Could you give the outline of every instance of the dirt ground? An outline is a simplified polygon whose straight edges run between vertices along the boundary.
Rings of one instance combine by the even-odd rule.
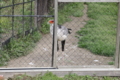
[[[69,35],[67,40],[66,43],[65,48],[65,52],[62,52],[61,49],[57,52],[57,64],[58,68],[60,66],[75,66],[92,65],[99,65],[97,66],[104,65],[108,65],[108,62],[112,61],[112,57],[108,57],[96,55],[92,53],[88,50],[82,48],[78,48],[78,39],[74,36],[78,35],[76,33],[76,31],[80,30],[80,28],[84,27],[84,26],[89,19],[87,16],[87,5],[84,5],[84,11],[83,9],[84,15],[81,17],[75,17],[71,16],[72,21],[68,22],[67,22],[64,24],[63,25],[67,27],[72,29],[72,34]],[[42,39],[40,39],[39,43],[38,41],[35,47],[28,55],[9,61],[7,66],[2,66],[7,68],[14,67],[28,67],[26,68],[31,67],[51,67],[52,48],[52,38],[50,34],[45,34],[46,35],[43,35]]]

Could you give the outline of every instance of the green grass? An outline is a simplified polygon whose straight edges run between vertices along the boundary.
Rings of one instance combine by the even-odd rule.
[[[25,74],[21,74],[15,75],[11,78],[7,79],[10,80],[119,80],[120,78],[118,77],[105,77],[107,76],[100,77],[94,76],[94,77],[86,75],[87,76],[80,76],[76,74],[70,74],[66,75],[63,77],[59,77],[56,75],[50,72],[45,73],[44,75],[40,74],[33,77],[30,76]]]
[[[20,37],[19,39],[17,38],[13,38],[10,43],[6,46],[4,46],[4,48],[0,50],[1,54],[0,55],[0,66],[7,65],[7,62],[12,59],[15,58],[26,55],[28,54],[32,47],[34,47],[34,43],[38,41],[41,37],[41,34],[39,32],[33,33],[35,34],[28,35],[24,37],[21,36],[23,35],[24,34],[23,31],[25,31],[31,28],[31,27],[35,27],[33,28],[37,27],[30,24],[31,20],[30,22],[31,18],[29,17],[24,17],[24,27],[23,24],[23,17],[14,17],[14,27],[13,27],[15,35],[18,34],[22,37]],[[63,7],[61,10],[60,8],[58,13],[59,17],[58,20],[59,24],[62,24],[68,21],[70,21],[70,20],[69,16],[73,16],[78,17],[82,16],[83,14],[82,10],[84,9],[83,3],[69,3],[62,5]],[[0,17],[0,36],[2,39],[1,35],[6,35],[10,34],[10,33],[12,30],[12,18],[10,17],[11,18],[5,17]],[[49,33],[49,25],[47,23],[50,19],[54,19],[52,18],[44,18],[44,19],[41,25],[40,30],[43,33]],[[23,12],[22,5],[18,5],[14,7],[14,14],[17,15],[22,15],[22,10]],[[24,4],[24,15],[31,15],[31,13],[30,4]],[[10,8],[5,8],[1,10],[1,15],[11,15],[12,11],[12,9]],[[8,1],[7,2],[7,3],[3,1],[0,2],[1,6],[6,6],[12,4],[11,2],[12,0]],[[54,14],[53,11],[52,7],[49,14],[52,15]],[[15,1],[15,3],[19,3],[22,1]],[[33,13],[32,13],[33,15],[35,14]],[[33,5],[34,7],[34,2]],[[34,20],[33,21],[34,23]]]
[[[114,62],[108,62],[109,65],[114,65]]]
[[[10,29],[9,25],[11,25],[9,18],[1,17],[0,18],[0,33],[7,33],[6,29]]]
[[[24,28],[24,32],[25,31],[34,26],[34,19],[32,16],[32,20],[31,22],[31,17],[24,17],[24,27],[23,26],[23,17],[14,17],[14,25],[13,23],[14,27],[14,32],[23,33],[23,28]],[[12,17],[0,17],[0,33],[5,33],[6,35],[7,32],[11,32],[12,28]],[[22,5],[18,5],[14,7],[14,15],[23,15],[23,6]],[[12,8],[10,7],[6,8],[4,8],[0,10],[1,11],[0,15],[12,15]],[[27,3],[29,4],[24,4],[24,15],[31,15],[31,3]],[[12,0],[10,0],[6,2],[5,1],[1,1],[0,5],[3,6],[13,5],[12,4]],[[23,2],[19,0],[19,1],[16,0],[15,3],[15,4],[20,3],[21,3]],[[34,2],[32,3],[33,5],[32,9],[34,9]],[[32,10],[32,15],[34,15],[34,13]],[[24,1],[26,2],[27,0]]]
[[[117,19],[118,8],[117,3],[87,3],[88,7],[88,13],[87,11],[88,16],[90,19],[85,26],[81,30],[77,32],[80,36],[79,41],[79,47],[86,48],[88,49],[95,54],[107,56],[113,56],[115,52],[116,36]]]
[[[79,17],[83,15],[83,12],[82,12],[84,8],[84,3],[67,3],[65,4],[60,4],[62,5],[58,7],[58,24],[62,24],[61,25],[65,23],[66,22],[71,21],[70,16]],[[42,22],[40,30],[41,32],[47,34],[45,33],[49,33],[49,26],[50,28],[49,24],[46,23],[51,19],[54,19],[52,18],[46,18],[43,20],[43,24]],[[48,14],[50,15],[54,15],[53,10],[52,8],[51,13]]]
[[[32,49],[35,45],[36,42],[40,40],[41,36],[41,34],[37,31],[34,32],[26,36],[22,37],[22,35],[19,39],[15,38],[12,38],[10,43],[7,45],[3,47],[4,48],[0,50],[1,51],[0,58],[0,66],[7,65],[7,63],[10,59],[17,58],[18,57],[27,55]]]
[[[58,9],[59,9],[58,12],[58,23],[61,24],[62,24],[68,21],[71,21],[70,16],[79,17],[81,17],[83,15],[84,3],[80,3],[74,2],[75,3],[71,3],[63,4],[63,7],[60,6]]]
[[[14,35],[14,36],[19,35],[20,38],[15,37],[11,39],[10,43],[6,45],[1,49],[1,46],[0,49],[0,66],[8,65],[7,64],[7,62],[12,59],[15,58],[22,56],[24,56],[28,54],[32,49],[35,45],[36,42],[39,41],[42,36],[40,32],[36,31],[35,32],[33,31],[32,33],[27,35],[28,36],[24,36],[24,32],[32,28],[34,30],[36,29],[36,26],[34,26],[34,18],[32,17],[32,21],[31,22],[31,17],[24,17],[24,26],[23,23],[23,17],[14,17],[13,29],[15,34]],[[1,39],[5,37],[3,36],[8,36],[7,38],[11,37],[12,35],[12,17],[0,17],[0,37]],[[23,11],[23,7],[22,5],[18,5],[14,7],[14,15],[23,15],[22,13]],[[30,15],[31,15],[31,3],[27,3],[28,4],[24,4],[24,15]],[[11,7],[9,8],[5,8],[1,9],[1,13],[0,15],[11,15],[12,11]],[[6,2],[5,1],[1,1],[0,6],[1,4],[1,8],[3,6],[7,6],[12,4],[12,0],[10,0]],[[15,1],[15,5],[17,3],[21,3],[22,1],[18,0],[20,1]],[[33,5],[33,10],[34,8],[34,2],[32,3]],[[34,12],[32,12],[32,15],[35,15],[34,14]],[[25,0],[26,3],[28,0]]]

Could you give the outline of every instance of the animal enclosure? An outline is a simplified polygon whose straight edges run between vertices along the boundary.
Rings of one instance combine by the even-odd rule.
[[[65,53],[67,54],[63,60],[62,62],[62,57],[58,62],[60,67],[62,65],[59,63],[63,63],[62,67],[67,67],[71,66],[76,67],[74,66],[81,67],[96,67],[101,66],[108,67],[113,63],[115,59],[113,57],[115,53],[116,35],[116,27],[115,27],[117,24],[117,15],[118,11],[116,2],[111,4],[114,5],[114,9],[113,7],[110,8],[111,3],[69,3],[68,6],[64,6],[62,10],[60,10],[61,7],[58,8],[58,23],[60,22],[59,18],[60,14],[59,12],[65,12],[69,15],[68,17],[63,19],[62,21],[67,20],[69,21],[63,24],[63,25],[67,27],[72,29],[72,33],[73,34],[69,35],[68,40],[66,44],[66,49]],[[109,40],[112,46],[110,50]],[[110,22],[106,20],[108,19],[107,18],[111,20]],[[113,16],[114,14],[114,20],[112,20]],[[110,33],[113,33],[111,37],[110,34]],[[112,37],[112,43],[110,40]],[[109,50],[107,47],[109,44]],[[60,52],[58,52],[58,55],[60,55]],[[109,24],[112,22],[114,24]],[[111,13],[111,12],[115,12],[116,13]],[[103,6],[107,6],[103,8]],[[116,18],[115,20],[115,16],[116,14]],[[101,7],[99,6],[100,4],[101,6]],[[115,8],[116,5],[116,10]],[[103,13],[102,11],[103,9]],[[104,11],[105,9],[105,13]],[[114,38],[113,36],[114,34]],[[88,49],[85,49],[86,48]]]
[[[12,0],[8,1],[2,0],[0,3],[1,4],[0,9],[0,60],[0,64],[1,68],[13,68],[17,67],[18,68],[44,68],[57,68],[72,68],[70,67],[77,68],[99,68],[109,68],[118,66],[118,61],[119,57],[117,51],[116,44],[117,39],[116,41],[117,30],[119,30],[119,28],[117,28],[118,14],[118,5],[120,5],[116,2],[111,3],[107,2],[58,2],[57,12],[58,18],[54,20],[55,16],[57,15],[53,12],[57,9],[56,8],[54,4],[54,1],[46,0],[43,1],[39,0],[24,0],[18,1]],[[55,41],[58,39],[55,36],[50,34],[50,26],[48,23],[49,20],[53,20],[58,23],[58,24],[63,26],[72,30],[71,34],[67,35],[67,37],[65,41],[65,48],[63,52],[62,50],[61,41],[58,41],[59,46],[59,50],[57,52],[57,44]],[[53,28],[54,34],[58,28],[54,29]],[[62,32],[60,32],[56,34],[57,37],[57,35]]]

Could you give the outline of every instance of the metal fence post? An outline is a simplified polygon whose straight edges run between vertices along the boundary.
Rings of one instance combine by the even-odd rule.
[[[38,10],[37,12],[38,8],[38,0],[35,0],[35,15],[38,15]],[[37,27],[38,30],[38,23],[37,25],[38,18],[37,17],[33,18],[35,19],[34,22],[35,20],[35,25],[34,23],[35,27]]]
[[[22,17],[23,22],[22,20],[23,24],[23,35],[25,35],[25,31],[24,24],[24,17]],[[23,0],[23,8],[22,15],[24,15],[24,2],[26,1]]]
[[[120,68],[120,3],[119,1],[119,5],[118,8],[119,6],[118,13],[118,19],[117,32],[117,38],[116,45],[116,49],[115,62],[115,66],[118,68]]]
[[[14,17],[12,17],[12,37],[14,37]],[[14,15],[14,6],[12,6],[12,15]],[[14,5],[14,0],[12,0],[12,5]]]
[[[1,41],[2,39],[1,40],[2,36],[0,32],[0,54],[1,53],[2,43]],[[0,31],[2,30],[2,27],[0,27]],[[1,8],[0,10],[0,16],[1,14]],[[1,20],[1,16],[0,18]]]
[[[56,60],[57,54],[56,56],[57,50],[57,25],[58,11],[58,0],[54,0],[54,18],[55,24],[53,25],[55,25],[53,30],[54,30],[53,34],[54,32],[53,41],[53,49],[52,58],[53,56],[52,63],[52,67],[56,67],[55,68],[57,67]]]
[[[33,25],[32,20],[33,18],[31,16],[30,21],[31,23],[30,26],[31,31],[33,27],[32,23]],[[30,3],[31,7],[30,5],[31,9],[30,15],[31,14],[32,16],[32,9],[33,11],[32,7],[33,5],[32,4],[33,2]]]

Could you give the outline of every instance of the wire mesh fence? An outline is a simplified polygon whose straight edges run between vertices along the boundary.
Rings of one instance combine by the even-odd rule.
[[[114,65],[114,59],[115,61],[114,53],[115,55],[116,37],[116,33],[118,13],[118,3],[107,3],[109,2],[103,3],[93,3],[87,2],[89,3],[70,3],[66,4],[61,10],[61,7],[59,7],[58,19],[58,23],[62,25],[72,29],[72,33],[69,35],[68,36],[67,40],[66,38],[65,50],[64,52],[58,51],[58,66],[67,67],[71,66],[75,67],[87,67],[92,66],[96,67],[103,66],[107,66]],[[64,3],[60,4],[63,5],[64,5]],[[60,17],[63,16],[62,18]]]
[[[41,67],[50,67],[51,65],[52,51],[53,50],[49,50],[47,54],[43,51],[47,50],[43,47],[47,47],[50,49],[52,48],[52,37],[50,42],[49,40],[49,43],[46,43],[47,39],[48,38],[44,38],[45,34],[49,32],[48,29],[49,27],[47,26],[48,28],[46,28],[47,21],[47,18],[52,17],[53,17],[53,15],[49,15],[48,16],[49,12],[53,13],[52,9],[53,7],[52,1],[45,0],[43,1],[37,0],[39,1],[31,0],[20,0],[22,1],[16,0],[9,0],[11,1],[2,0],[0,4],[1,5],[0,8],[0,52],[1,50],[0,57],[0,66],[3,67]],[[45,46],[44,45],[44,43],[49,44]],[[48,63],[44,65],[44,61]],[[48,4],[48,2],[50,3],[52,4]],[[50,9],[51,7],[51,11],[49,11]],[[38,46],[36,45],[39,44]],[[37,10],[38,8],[38,12]],[[45,20],[45,24],[44,22]],[[47,36],[49,36],[48,34]]]
[[[57,52],[56,63],[58,67],[84,67],[93,66],[97,67],[102,66],[107,66],[114,65],[115,58],[116,34],[117,22],[118,14],[118,4],[116,3],[93,3],[87,2],[83,3],[79,2],[75,3],[76,2],[67,3],[63,2],[59,2],[58,5],[58,23],[59,25],[57,29],[57,37],[59,49]],[[53,30],[50,30],[54,23],[51,21],[55,19],[51,16],[54,15],[54,2],[51,0],[43,0],[45,1],[38,0],[36,1],[32,0],[28,0],[18,1],[12,0],[8,1],[4,0],[0,3],[1,4],[0,9],[0,43],[1,43],[0,48],[1,53],[0,54],[0,66],[9,68],[10,67],[51,67],[53,62],[52,61],[53,56],[52,51],[53,44],[54,42],[53,38],[51,34]],[[66,33],[64,33],[60,31],[64,31]]]

